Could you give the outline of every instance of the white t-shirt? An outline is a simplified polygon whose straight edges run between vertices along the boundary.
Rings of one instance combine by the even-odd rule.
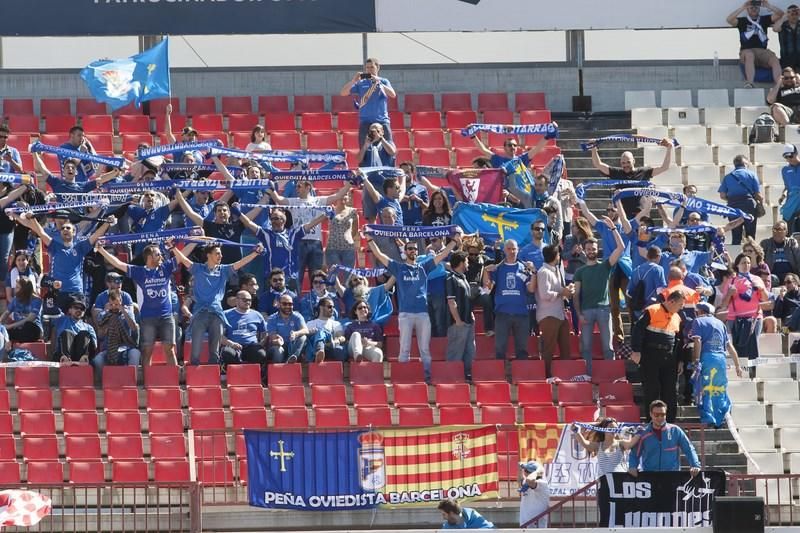
[[[312,334],[317,331],[325,330],[334,337],[344,336],[344,329],[341,323],[332,318],[326,319],[318,318],[307,322],[307,327]]]
[[[520,522],[520,527],[549,508],[550,496],[548,484],[544,480],[539,479],[535,488],[530,488],[521,495],[519,522]],[[548,517],[545,516],[536,523],[530,524],[528,528],[548,528]]]
[[[320,214],[322,211],[315,209],[292,209],[291,211],[293,222],[293,227],[298,227],[304,225]],[[328,196],[309,196],[305,199],[297,198],[287,198],[287,204],[295,206],[304,206],[323,207],[328,205]],[[303,240],[322,240],[321,224],[316,226],[304,235]]]
[[[263,141],[259,143],[249,142],[245,149],[245,150],[249,152],[266,151],[271,151],[272,149],[270,143]]]

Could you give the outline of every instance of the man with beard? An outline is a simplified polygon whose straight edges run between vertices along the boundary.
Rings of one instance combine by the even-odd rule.
[[[285,294],[293,300],[297,298],[297,294],[286,287],[286,277],[283,269],[276,267],[271,270],[269,277],[269,286],[263,292],[259,293],[257,310],[266,316],[270,316],[279,310],[279,298]]]
[[[770,112],[772,116],[778,124],[784,126],[792,122],[797,122],[800,117],[797,112],[800,107],[800,88],[795,71],[790,67],[785,67],[782,71],[782,76],[770,90],[767,96],[767,101],[770,105]]]

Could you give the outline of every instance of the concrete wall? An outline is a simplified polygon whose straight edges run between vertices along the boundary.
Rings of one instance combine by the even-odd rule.
[[[571,97],[578,94],[578,70],[573,66],[545,64],[485,65],[448,65],[424,67],[387,67],[381,71],[393,83],[399,94],[418,92],[504,92],[545,91],[551,111],[571,111]],[[623,111],[625,90],[667,89],[732,88],[743,87],[743,80],[737,65],[727,62],[715,68],[708,61],[705,65],[694,62],[672,63],[622,63],[604,62],[588,63],[584,69],[584,93],[592,96],[594,111]],[[357,68],[345,66],[340,68],[266,69],[174,69],[172,74],[173,94],[177,96],[292,94],[336,94]],[[51,71],[3,70],[0,79],[0,95],[5,98],[90,97],[77,71]],[[477,105],[476,95],[472,104]]]

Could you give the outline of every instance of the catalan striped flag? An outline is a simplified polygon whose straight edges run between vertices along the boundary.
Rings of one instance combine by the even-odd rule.
[[[458,500],[494,498],[498,496],[498,467],[496,427],[472,427],[445,426],[441,427],[400,430],[381,430],[385,459],[385,486],[378,490],[387,496],[387,503],[415,503],[411,501],[404,501],[403,494],[429,494],[431,499],[442,499],[455,496]]]
[[[556,455],[561,434],[564,424],[546,423],[537,423],[533,424],[520,425],[518,429],[520,458],[520,462],[535,461],[543,464],[551,463]]]

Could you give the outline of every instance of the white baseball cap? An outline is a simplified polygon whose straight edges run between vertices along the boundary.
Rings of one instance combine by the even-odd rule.
[[[783,155],[784,157],[797,155],[798,151],[797,147],[793,144],[785,144],[783,151]]]

